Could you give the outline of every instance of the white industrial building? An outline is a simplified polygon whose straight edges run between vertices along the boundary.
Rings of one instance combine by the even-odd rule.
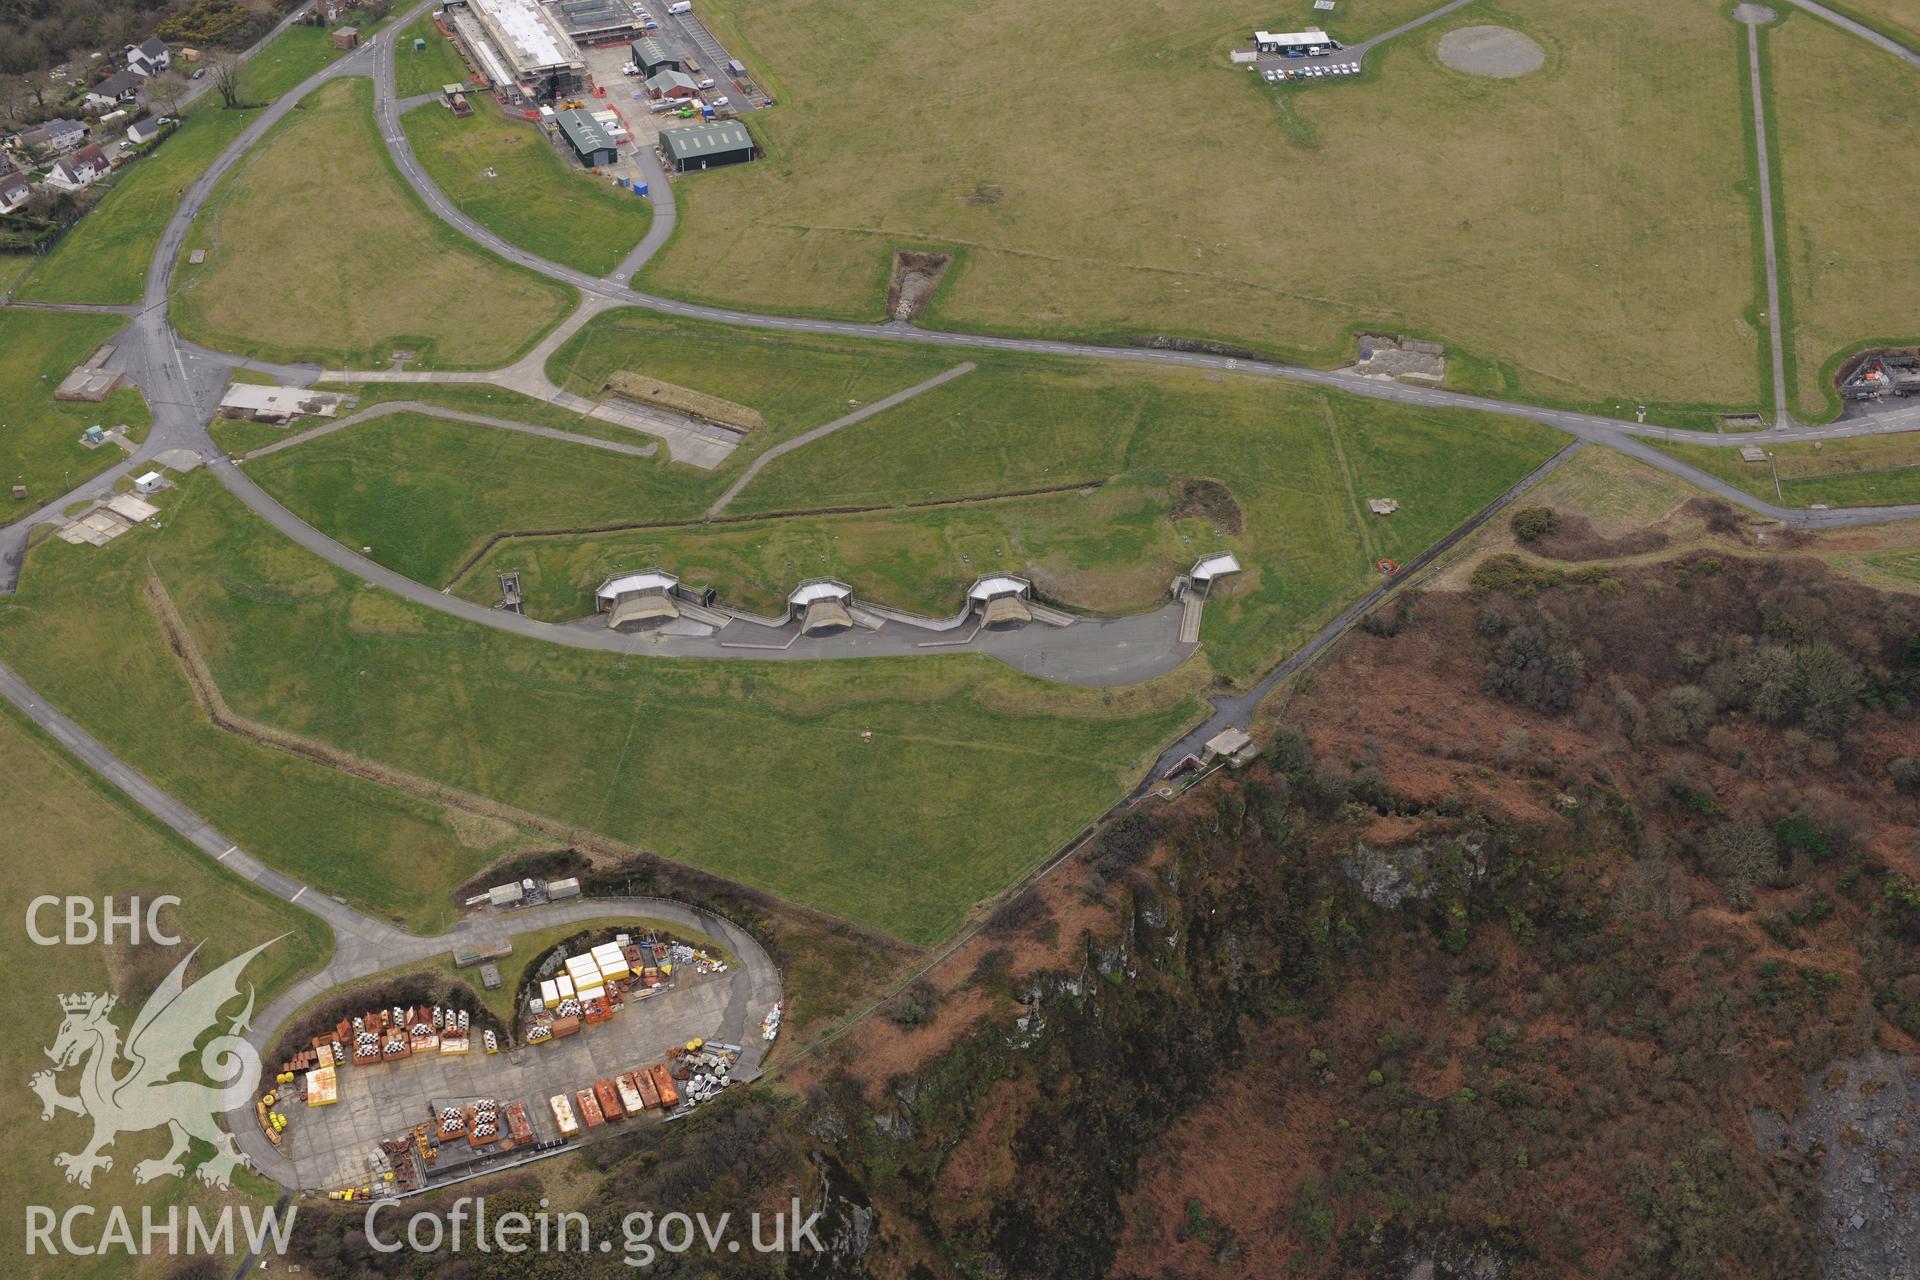
[[[535,0],[448,0],[447,13],[460,36],[487,75],[498,83],[517,85],[528,98],[551,99],[583,93],[587,85],[586,67],[576,44],[550,11]]]
[[[1316,56],[1337,51],[1342,47],[1323,30],[1309,29],[1304,31],[1289,33],[1272,33],[1258,30],[1254,34],[1254,48],[1259,53],[1293,57]]]

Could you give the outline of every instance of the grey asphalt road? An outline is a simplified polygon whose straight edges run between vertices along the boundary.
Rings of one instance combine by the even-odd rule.
[[[1787,400],[1785,351],[1783,337],[1774,209],[1761,55],[1757,23],[1746,22],[1746,36],[1749,58],[1749,72],[1767,296],[1772,388],[1776,427],[1787,428],[1794,425]]]

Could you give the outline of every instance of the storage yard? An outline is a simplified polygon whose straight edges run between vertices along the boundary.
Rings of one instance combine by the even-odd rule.
[[[346,1016],[276,1063],[272,1086],[254,1102],[254,1120],[264,1137],[295,1166],[299,1185],[343,1199],[404,1195],[541,1156],[607,1128],[679,1118],[731,1085],[744,1047],[715,1041],[731,1004],[748,996],[743,973],[709,945],[601,928],[587,930],[535,960],[516,994],[513,1029],[481,1026],[488,1014],[451,1004],[376,1007]],[[576,881],[504,884],[470,901],[486,910],[502,910],[579,896]],[[778,1032],[778,1007],[761,1011],[744,1028],[770,1042]],[[757,1046],[742,1069],[754,1074],[764,1046]]]

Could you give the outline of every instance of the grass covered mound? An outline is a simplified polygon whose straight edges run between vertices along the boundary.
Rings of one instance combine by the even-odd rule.
[[[431,215],[402,181],[385,151],[372,112],[372,87],[362,79],[327,84],[302,105],[220,186],[185,241],[170,316],[185,334],[212,345],[258,357],[364,367],[385,366],[394,350],[413,350],[421,363],[446,367],[492,367],[509,362],[570,309],[574,291],[495,258]],[[186,257],[194,248],[208,251],[204,265],[190,266]],[[470,303],[485,299],[485,320],[471,314]]]
[[[610,374],[606,387],[617,395],[629,400],[674,412],[683,413],[709,421],[746,430],[758,430],[765,426],[764,420],[757,411],[721,398],[695,391],[642,374],[623,370]]]

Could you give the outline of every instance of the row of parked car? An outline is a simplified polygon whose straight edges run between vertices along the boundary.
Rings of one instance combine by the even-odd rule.
[[[1299,68],[1272,68],[1264,71],[1264,78],[1269,83],[1356,74],[1361,70],[1356,62],[1336,65]]]

